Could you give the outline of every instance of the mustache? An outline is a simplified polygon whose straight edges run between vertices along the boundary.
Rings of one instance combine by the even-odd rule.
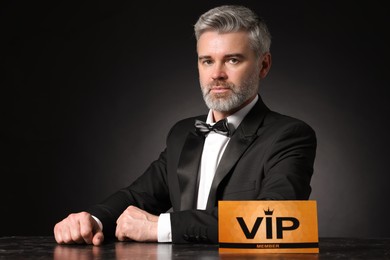
[[[206,86],[210,89],[213,89],[215,87],[221,87],[230,89],[234,89],[234,87],[235,87],[233,83],[228,82],[219,80],[215,80],[213,81],[209,84]]]

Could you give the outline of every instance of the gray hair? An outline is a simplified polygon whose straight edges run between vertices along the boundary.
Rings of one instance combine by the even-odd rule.
[[[223,5],[212,9],[200,16],[194,27],[196,40],[198,40],[203,33],[207,31],[216,31],[219,33],[224,33],[242,31],[247,31],[249,35],[250,44],[257,56],[270,51],[271,40],[271,36],[264,20],[258,17],[253,11],[246,7],[237,5]]]

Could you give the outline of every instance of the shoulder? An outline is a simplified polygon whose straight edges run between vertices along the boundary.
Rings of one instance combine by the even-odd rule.
[[[273,134],[286,134],[288,133],[296,135],[303,135],[310,136],[315,139],[316,134],[313,128],[306,122],[298,118],[286,115],[273,111],[269,111],[264,119],[263,126],[258,131],[270,131],[275,133]]]

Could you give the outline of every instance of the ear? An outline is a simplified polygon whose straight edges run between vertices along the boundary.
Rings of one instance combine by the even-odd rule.
[[[263,54],[261,58],[259,60],[259,69],[260,67],[259,75],[260,79],[262,79],[266,77],[271,67],[272,62],[271,55],[268,51],[267,53]]]

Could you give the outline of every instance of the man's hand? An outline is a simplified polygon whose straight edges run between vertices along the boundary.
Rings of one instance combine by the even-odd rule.
[[[102,231],[95,219],[89,213],[85,212],[71,214],[66,218],[56,224],[54,228],[54,233],[55,239],[58,244],[73,244],[75,243],[80,244],[85,243],[89,244],[98,245],[102,244],[104,240],[104,236]]]
[[[132,240],[142,242],[157,242],[157,230],[158,216],[153,215],[149,213],[134,206],[129,206],[120,216],[117,220],[117,225],[115,234],[119,241]]]

